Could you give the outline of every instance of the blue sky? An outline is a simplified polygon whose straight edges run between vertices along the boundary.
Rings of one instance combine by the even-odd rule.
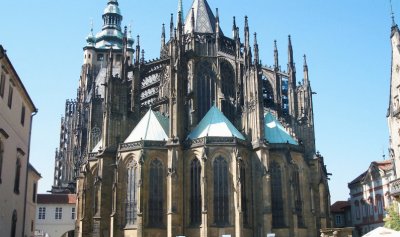
[[[347,200],[349,191],[346,184],[367,169],[371,161],[381,160],[383,154],[387,154],[388,134],[386,115],[388,104],[391,59],[390,36],[391,21],[389,0],[360,0],[350,1],[342,0],[332,1],[314,0],[290,1],[254,0],[250,1],[230,0],[208,0],[212,9],[219,8],[221,27],[224,33],[230,36],[232,27],[232,17],[236,15],[237,23],[243,35],[243,24],[245,14],[249,17],[250,31],[257,32],[262,64],[273,65],[273,41],[277,40],[281,66],[286,69],[287,59],[287,36],[291,34],[297,68],[297,77],[299,81],[302,77],[303,54],[307,55],[311,83],[313,90],[318,93],[314,96],[314,108],[316,132],[316,146],[324,157],[327,168],[331,174],[330,187],[332,203],[337,200]],[[64,112],[65,100],[75,98],[83,57],[82,47],[90,30],[90,22],[92,18],[95,32],[100,31],[102,24],[101,16],[107,0],[70,1],[66,0],[14,0],[0,2],[0,43],[6,48],[7,52],[39,111],[34,118],[30,161],[43,176],[39,185],[39,192],[43,193],[50,189],[53,182],[54,154],[59,142],[60,120]],[[142,47],[146,52],[145,59],[158,58],[162,23],[169,24],[170,13],[176,13],[178,0],[148,0],[144,1],[119,0],[125,25],[131,24],[133,37],[140,34]],[[400,21],[400,0],[393,0],[393,8]],[[183,0],[185,14],[190,7],[192,0]]]

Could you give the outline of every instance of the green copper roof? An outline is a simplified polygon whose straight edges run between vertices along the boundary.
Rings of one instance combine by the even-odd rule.
[[[162,115],[158,112],[155,112],[150,109],[143,117],[137,125],[133,130],[125,141],[125,143],[133,142],[142,140],[157,141],[168,140],[169,121],[166,117]]]
[[[245,140],[245,138],[235,127],[223,114],[217,107],[213,106],[207,113],[201,121],[193,131],[188,135],[187,139],[195,139],[205,137],[231,137],[233,136],[240,139]]]
[[[265,127],[265,139],[270,143],[274,144],[281,143],[279,144],[285,143],[289,143],[294,145],[298,145],[298,144],[293,137],[289,134],[278,120],[269,112],[268,111],[265,115],[264,119]]]

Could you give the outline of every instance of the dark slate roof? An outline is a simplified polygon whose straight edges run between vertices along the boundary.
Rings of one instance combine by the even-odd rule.
[[[185,33],[189,33],[193,31],[196,33],[215,33],[216,21],[216,19],[211,9],[206,0],[194,0],[190,9],[186,17],[185,24]],[[193,29],[191,21],[192,17],[194,11],[194,21],[195,19],[194,29]],[[221,33],[222,35],[222,31],[220,31]]]

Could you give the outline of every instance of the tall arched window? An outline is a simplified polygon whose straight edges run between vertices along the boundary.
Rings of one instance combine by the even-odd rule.
[[[248,226],[249,222],[248,218],[249,218],[247,205],[248,197],[247,199],[246,174],[246,169],[245,165],[243,161],[240,162],[240,167],[241,191],[241,201],[243,217],[243,223]]]
[[[226,161],[223,157],[220,156],[215,159],[214,164],[214,171],[213,169],[214,177],[214,221],[216,225],[225,225],[229,224],[229,208],[228,185],[228,165]]]
[[[376,194],[376,199],[377,205],[376,203],[378,215],[383,215],[383,200],[382,196],[378,194],[377,196]]]
[[[267,77],[266,76],[262,76],[262,89],[263,101],[263,105],[265,108],[269,108],[273,107],[274,103],[274,93],[272,87],[269,82]]]
[[[361,200],[362,214],[363,219],[366,219],[368,216],[368,209],[369,209],[367,204],[366,204],[365,200]]]
[[[129,165],[127,169],[127,185],[126,206],[125,210],[126,212],[126,225],[132,225],[136,223],[137,217],[137,187],[138,175],[136,163],[133,160]]]
[[[272,225],[276,228],[285,226],[284,219],[284,209],[283,205],[282,188],[282,180],[281,169],[278,163],[274,161],[273,161],[270,167],[271,183],[271,199],[272,205]]]
[[[14,186],[14,193],[19,194],[20,182],[21,165],[21,162],[19,158],[17,158],[16,165],[15,173]]]
[[[1,140],[0,141],[0,183],[2,183],[2,168],[3,164],[4,150],[4,146]]]
[[[356,200],[354,206],[355,204],[355,213],[356,219],[360,219],[360,205],[358,200]]]
[[[15,210],[13,211],[12,220],[11,232],[10,236],[12,237],[16,237],[16,233],[17,221],[17,211]]]
[[[235,81],[235,77],[234,70],[231,64],[225,61],[222,61],[220,65],[221,85],[221,90],[224,96],[224,100],[222,102],[222,111],[225,116],[232,122],[234,122],[235,116],[235,107],[233,103],[233,102],[236,98],[235,93],[236,95],[235,88],[236,84]]]
[[[163,166],[160,160],[156,159],[150,163],[149,192],[149,204],[148,202],[149,208],[149,226],[155,227],[159,227],[163,225]]]
[[[192,225],[196,225],[201,223],[201,187],[200,185],[201,165],[198,159],[193,159],[190,166],[190,222]]]
[[[304,225],[304,222],[302,208],[302,201],[300,187],[299,171],[297,166],[294,166],[293,169],[292,180],[293,178],[293,186],[295,206],[295,210],[296,210],[298,226],[301,227],[305,226]]]
[[[200,62],[196,67],[196,83],[197,85],[196,90],[197,94],[197,98],[200,98],[197,103],[198,120],[200,121],[208,111],[211,107],[215,101],[215,78],[216,78],[215,74],[212,70],[212,65],[207,62]]]

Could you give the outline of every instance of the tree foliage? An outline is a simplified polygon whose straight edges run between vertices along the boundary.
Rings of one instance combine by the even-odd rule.
[[[387,214],[384,220],[385,224],[384,226],[391,229],[398,231],[400,231],[400,220],[399,209],[397,204],[391,204],[387,209]]]

